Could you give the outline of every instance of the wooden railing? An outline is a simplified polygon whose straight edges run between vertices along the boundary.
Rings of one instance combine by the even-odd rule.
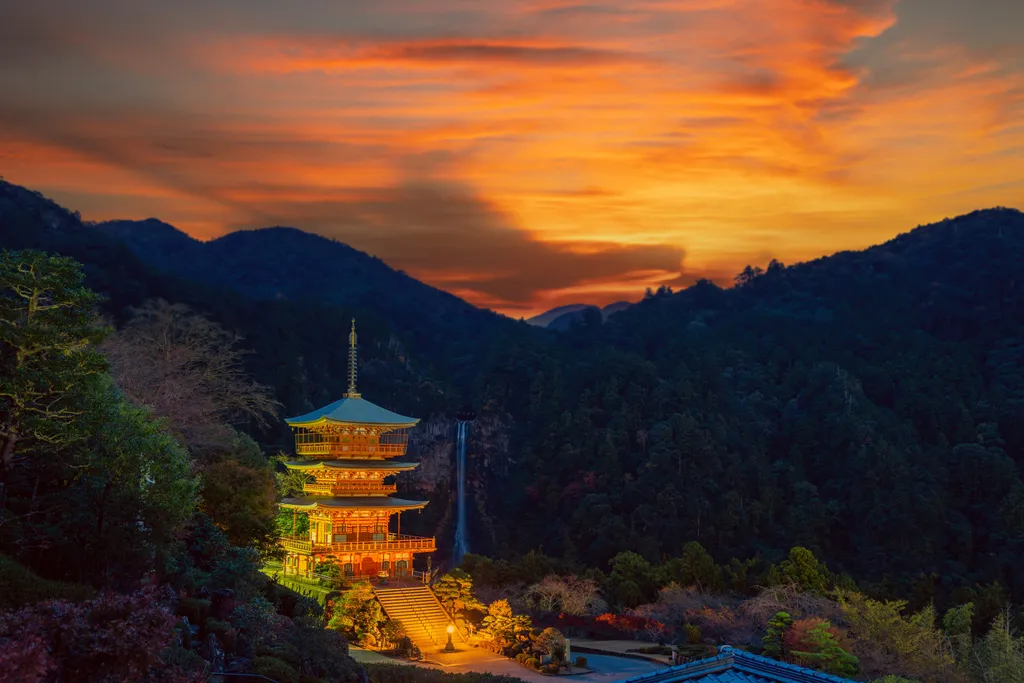
[[[357,541],[336,543],[312,543],[308,538],[282,536],[280,540],[285,550],[298,553],[307,554],[315,552],[332,552],[336,553],[349,552],[384,551],[410,550],[419,551],[432,551],[436,549],[435,538],[390,534],[386,540]]]
[[[311,482],[304,484],[303,489],[305,493],[316,495],[348,496],[363,495],[389,495],[397,492],[397,486],[393,484],[384,484],[380,481],[364,480],[350,480],[346,481],[328,482],[323,483]]]
[[[333,442],[320,441],[300,442],[296,440],[296,454],[302,455],[362,456],[392,457],[405,455],[407,448],[407,444],[373,444],[369,443],[363,444],[358,443],[344,444]]]

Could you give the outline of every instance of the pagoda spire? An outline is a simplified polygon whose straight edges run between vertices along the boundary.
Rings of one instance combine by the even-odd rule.
[[[355,319],[353,318],[351,322],[351,329],[349,337],[348,381],[348,389],[344,398],[359,398],[362,396],[358,393],[356,384],[357,376],[357,337],[355,327]]]

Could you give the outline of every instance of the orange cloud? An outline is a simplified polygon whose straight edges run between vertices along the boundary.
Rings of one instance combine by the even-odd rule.
[[[10,179],[53,191],[93,218],[154,215],[206,238],[240,227],[286,224],[334,236],[476,303],[515,313],[586,299],[598,303],[639,296],[645,287],[711,276],[723,282],[745,265],[775,257],[790,262],[881,241],[916,224],[987,205],[1016,202],[1024,181],[1024,64],[1018,43],[979,41],[959,15],[938,41],[931,24],[945,16],[921,0],[627,0],[613,3],[551,0],[521,2],[321,3],[303,14],[227,0],[222,8],[185,21],[157,8],[121,8],[138,29],[127,42],[105,34],[104,13],[79,15],[82,29],[56,55],[45,15],[31,16],[32,31],[7,46],[19,57],[38,49],[25,73],[0,70],[0,86],[15,105],[0,111],[0,147],[20,150],[2,159]]]

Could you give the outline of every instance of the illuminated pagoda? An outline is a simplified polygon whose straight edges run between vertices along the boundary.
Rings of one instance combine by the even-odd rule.
[[[281,508],[293,511],[293,521],[299,513],[309,516],[309,535],[284,537],[280,541],[285,550],[284,573],[311,576],[317,565],[330,560],[337,562],[347,577],[402,577],[411,575],[414,555],[435,551],[435,538],[401,535],[401,511],[422,509],[427,503],[391,498],[397,486],[383,482],[386,478],[415,468],[418,464],[391,460],[406,455],[409,431],[419,420],[394,413],[363,399],[356,389],[356,333],[353,319],[349,342],[348,390],[343,398],[313,412],[285,420],[295,433],[296,454],[305,459],[285,463],[290,470],[300,471],[312,477],[303,487],[303,496],[282,499]],[[391,517],[397,518],[395,532],[391,531]]]

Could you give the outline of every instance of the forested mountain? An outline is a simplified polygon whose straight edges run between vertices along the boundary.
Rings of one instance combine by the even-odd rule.
[[[160,225],[148,245],[128,229],[131,251],[120,243],[125,224],[94,228],[28,190],[5,184],[0,187],[0,248],[39,247],[83,260],[92,286],[106,294],[111,315],[155,297],[188,304],[245,337],[255,378],[273,386],[285,412],[325,403],[344,390],[343,339],[351,314],[360,318],[365,393],[386,406],[444,425],[464,402],[475,406],[479,417],[470,434],[473,551],[515,556],[536,548],[591,566],[603,566],[620,550],[634,550],[653,560],[678,555],[685,542],[698,540],[720,561],[758,556],[773,562],[794,545],[805,545],[835,569],[873,583],[880,592],[944,601],[963,588],[983,583],[993,595],[1024,596],[1024,482],[1024,297],[1016,283],[1024,252],[1024,214],[1006,208],[982,211],[912,231],[882,245],[789,267],[748,268],[730,290],[705,281],[683,291],[655,293],[605,321],[593,314],[557,334],[486,313],[398,274],[347,247],[285,229],[235,235],[202,246]],[[447,488],[438,484],[424,518],[443,536]],[[330,257],[365,271],[364,288],[338,289],[346,271],[332,267]],[[421,451],[415,454],[450,472],[449,450]],[[263,444],[284,446],[287,432],[278,426]]]
[[[413,335],[424,353],[443,356],[450,353],[449,345],[459,340],[438,338],[437,332],[446,327],[474,342],[505,322],[500,315],[478,309],[455,296],[427,285],[399,271],[395,271],[380,260],[339,242],[291,228],[273,228],[234,232],[209,242],[199,242],[171,226],[154,219],[140,221],[112,221],[95,224],[94,229],[123,243],[145,262],[159,272],[169,273],[191,281],[229,288],[249,298],[274,301],[311,302],[358,309],[373,309],[386,318],[396,331]]]

